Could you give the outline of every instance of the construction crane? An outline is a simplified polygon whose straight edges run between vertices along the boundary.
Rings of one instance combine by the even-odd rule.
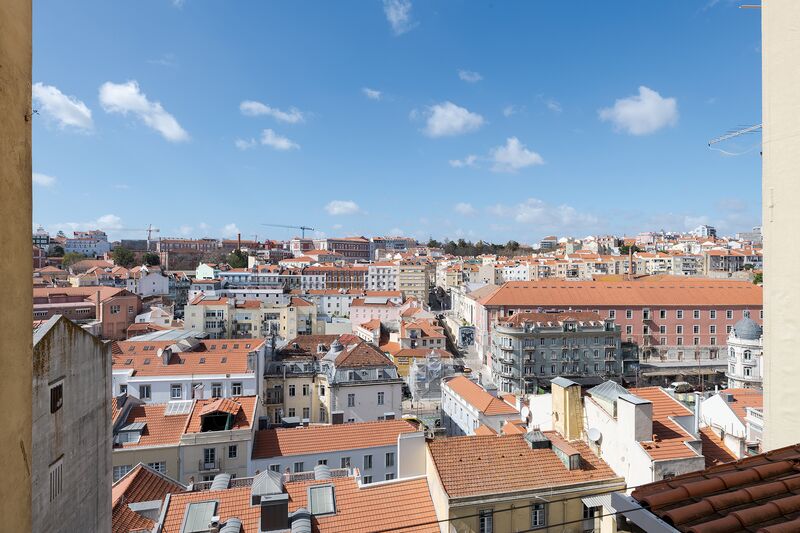
[[[144,231],[147,232],[147,250],[149,251],[153,233],[160,233],[160,229],[154,227],[150,223],[147,228],[120,228],[115,231],[121,231],[125,232],[129,231],[134,232]]]
[[[262,225],[270,227],[275,227],[291,229],[300,229],[302,238],[305,238],[305,230],[314,231],[316,228],[300,225],[302,226],[283,225],[262,223]]]

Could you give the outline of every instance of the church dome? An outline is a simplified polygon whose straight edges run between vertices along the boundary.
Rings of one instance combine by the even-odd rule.
[[[733,328],[735,334],[737,338],[745,340],[758,340],[762,335],[762,327],[752,320],[749,316],[746,316],[736,323]]]

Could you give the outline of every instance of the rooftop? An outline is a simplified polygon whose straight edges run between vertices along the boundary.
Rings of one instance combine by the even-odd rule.
[[[147,502],[164,499],[168,493],[178,493],[184,491],[185,487],[178,482],[140,463],[112,485],[112,533],[126,533],[142,529],[151,530],[155,525],[155,521],[136,512],[129,507],[129,503]]]
[[[458,395],[465,401],[486,415],[511,415],[518,414],[516,408],[508,404],[499,398],[492,395],[476,383],[463,376],[457,376],[446,381],[445,385]]]

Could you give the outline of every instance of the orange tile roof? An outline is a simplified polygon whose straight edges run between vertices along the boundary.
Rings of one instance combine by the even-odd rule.
[[[544,432],[547,437],[559,445],[573,447],[581,456],[581,469],[569,470],[552,449],[531,449],[522,435],[477,436],[438,438],[428,443],[433,462],[447,494],[452,498],[497,494],[590,482],[606,482],[614,480],[624,483],[605,462],[600,459],[581,441],[573,441],[568,443],[555,432]]]
[[[716,465],[703,470],[652,483],[639,487],[630,495],[652,513],[666,521],[681,532],[714,533],[724,531],[757,531],[767,533],[800,531],[800,521],[798,513],[800,506],[800,473],[796,470],[800,459],[800,445],[793,445],[725,464]]]
[[[702,443],[702,451],[705,458],[705,465],[708,467],[737,460],[736,456],[726,447],[720,437],[716,435],[710,427],[705,427],[700,429],[700,435]]]
[[[159,500],[163,501],[168,493],[179,493],[185,490],[183,485],[145,466],[140,463],[112,485],[112,533],[126,533],[143,529],[151,530],[156,522],[130,509],[128,504],[133,503]]]
[[[501,429],[501,433],[506,435],[517,434],[523,434],[527,433],[527,429],[524,421],[505,421]]]
[[[685,442],[697,440],[678,424],[670,419],[670,417],[691,415],[692,411],[676,400],[659,387],[629,388],[630,393],[642,399],[650,401],[653,405],[653,434],[657,437],[657,441],[647,441],[640,443],[653,460],[663,460],[698,457],[698,453],[688,446]]]
[[[219,398],[203,406],[200,411],[200,416],[216,412],[222,412],[234,415],[238,414],[242,406],[237,402],[228,398]]]
[[[432,351],[437,354],[440,358],[448,359],[453,357],[451,353],[441,349],[419,348],[407,348],[401,349],[397,343],[388,343],[384,345],[380,348],[390,353],[394,357],[424,358],[428,356]],[[395,348],[396,345],[396,351],[392,352],[391,349]]]
[[[164,365],[157,351],[173,345],[175,341],[143,341],[129,340],[116,342],[112,347],[112,368],[116,370],[121,369],[133,369],[136,376],[175,375],[193,375],[253,373],[248,368],[248,354],[260,348],[264,343],[264,339],[217,339],[215,340],[202,340],[193,351],[171,353],[168,365]]]
[[[446,386],[479,411],[487,415],[513,415],[519,413],[516,409],[503,401],[489,393],[479,385],[463,376],[458,376],[445,381]]]
[[[154,446],[171,445],[177,445],[189,419],[191,414],[165,416],[165,411],[167,404],[141,404],[132,406],[124,425],[143,421],[146,425],[141,435],[140,440],[136,443],[131,442],[123,443],[120,447],[124,449]]]
[[[756,389],[749,389],[741,388],[739,389],[726,389],[720,392],[720,394],[728,393],[733,395],[733,402],[727,402],[728,406],[733,410],[737,417],[744,421],[747,407],[763,409],[763,391]]]
[[[232,404],[239,403],[240,409],[236,410],[233,423],[230,430],[246,429],[252,427],[254,420],[257,397],[253,396],[245,396],[226,399],[230,403],[226,403],[227,412],[233,414],[234,408]],[[201,429],[201,417],[209,412],[203,410],[207,406],[217,404],[220,400],[206,399],[195,400],[194,407],[190,415],[186,426],[185,433],[199,433]]]
[[[345,344],[344,349],[336,358],[335,365],[338,368],[371,367],[372,366],[394,366],[394,363],[377,347],[359,338],[357,342]]]
[[[282,456],[300,455],[312,453],[322,453],[381,446],[396,445],[399,434],[418,431],[417,425],[403,419],[330,425],[316,425],[300,428],[285,428],[261,430],[256,432],[252,455],[252,459],[259,459]]]
[[[246,486],[216,491],[206,491],[186,492],[172,495],[165,510],[162,533],[180,533],[187,507],[190,503],[209,501],[217,501],[216,514],[220,517],[220,521],[224,523],[230,518],[238,518],[242,523],[242,533],[258,533],[259,530],[261,507],[251,505],[250,496],[251,487]]]
[[[373,330],[380,327],[381,323],[380,319],[375,318],[367,322],[360,324],[360,328],[361,327],[368,330]]]
[[[743,306],[760,307],[762,303],[762,288],[746,281],[679,278],[673,279],[609,282],[599,281],[571,281],[555,280],[524,282],[508,282],[498,289],[480,298],[479,302],[486,306],[533,306],[556,307],[632,305],[669,306]]]
[[[491,428],[483,424],[482,424],[473,432],[477,436],[495,436],[497,433]]]

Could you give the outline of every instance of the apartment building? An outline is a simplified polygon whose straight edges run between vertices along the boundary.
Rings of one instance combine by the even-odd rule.
[[[62,316],[53,316],[33,330],[33,367],[32,399],[18,399],[32,404],[32,442],[36,444],[30,449],[29,472],[31,483],[30,503],[32,516],[32,531],[108,531],[111,527],[110,501],[112,468],[110,452],[111,444],[111,414],[108,403],[109,379],[109,345]]]
[[[725,448],[731,451],[735,458],[739,459],[762,452],[762,437],[765,427],[763,421],[763,393],[760,389],[746,388],[728,388],[714,394],[702,401],[700,420],[702,424],[708,427],[724,444]]]
[[[371,250],[371,244],[369,240],[362,236],[355,237],[335,238],[313,239],[314,249],[325,250],[338,253],[347,261],[370,261],[372,257]]]
[[[445,379],[441,385],[442,393],[441,400],[442,426],[450,436],[466,435],[473,436],[480,427],[486,427],[495,433],[499,433],[506,421],[521,420],[520,410],[509,402],[490,393],[478,384],[463,376],[457,376],[449,379]]]
[[[492,363],[491,370],[493,380],[503,392],[517,394],[535,393],[540,387],[548,385],[550,379],[560,376],[589,383],[593,381],[599,383],[611,378],[619,378],[622,373],[622,358],[620,329],[611,318],[604,318],[593,312],[564,312],[550,313],[523,311],[501,319],[493,326],[491,338]]]
[[[400,292],[395,295],[385,296],[366,296],[362,298],[357,298],[352,301],[350,305],[350,320],[354,326],[377,319],[384,323],[391,322],[399,323],[402,309]]]
[[[141,340],[133,339],[114,343],[112,353],[112,390],[114,395],[126,394],[147,403],[164,403],[175,400],[223,398],[243,396],[260,396],[267,345],[265,341],[257,339],[234,339],[200,340],[189,336],[176,340]]]
[[[381,261],[372,263],[367,266],[366,289],[370,290],[391,291],[398,290],[398,280],[399,266],[397,263],[389,261]]]
[[[251,465],[251,474],[268,470],[279,473],[290,472],[297,473],[312,472],[317,465],[346,469],[358,468],[363,484],[398,479],[398,466],[405,455],[425,446],[425,433],[414,423],[400,419],[388,420],[358,423],[326,425],[290,428],[265,429],[256,432]]]
[[[126,281],[126,287],[129,292],[136,294],[143,298],[155,296],[170,295],[170,285],[169,278],[158,266],[152,267],[143,265],[129,269]]]
[[[404,260],[399,263],[398,280],[398,290],[402,293],[403,299],[414,298],[423,303],[428,302],[430,289],[432,286],[432,279],[433,269],[432,264],[427,261],[414,261]]]
[[[74,232],[74,237],[66,239],[63,246],[65,253],[76,253],[84,255],[88,257],[102,257],[110,251],[110,245],[108,241],[106,233],[100,230],[93,230],[82,232]]]
[[[719,380],[723,378],[726,366],[724,340],[736,322],[748,313],[758,323],[761,319],[762,297],[761,287],[742,281],[672,277],[664,277],[653,280],[573,282],[562,281],[510,282],[476,301],[476,345],[478,352],[488,364],[491,357],[491,337],[493,324],[520,311],[591,311],[613,320],[621,329],[622,342],[636,343],[640,352],[643,378],[661,383],[683,379],[696,381],[698,369],[705,379]]]
[[[307,267],[303,270],[303,275],[323,276],[324,284],[323,288],[328,289],[365,290],[368,267],[365,265],[345,265],[321,264]]]
[[[401,322],[399,331],[396,335],[391,335],[390,339],[398,344],[400,349],[418,349],[416,348],[442,350],[446,348],[446,338],[443,328],[435,324],[433,320],[419,319]]]
[[[719,274],[719,273],[730,274],[743,271],[749,269],[759,270],[763,269],[763,253],[761,249],[743,248],[741,249],[715,249],[709,250],[704,253],[704,274],[708,275]]]
[[[62,315],[79,324],[89,327],[101,338],[111,340],[124,340],[127,335],[127,328],[134,323],[136,317],[142,310],[141,298],[124,289],[100,286],[102,287],[34,287],[33,292],[33,320],[47,320],[56,315]]]
[[[763,332],[762,327],[747,315],[734,325],[727,338],[728,356],[728,369],[726,373],[729,388],[762,388],[762,382],[764,358],[763,349]]]
[[[127,397],[115,398],[117,413],[114,431],[113,461],[115,482],[141,462],[179,482],[210,481],[216,474],[225,473],[238,477],[247,476],[253,441],[260,409],[260,402],[255,395],[232,398],[179,400],[158,404],[145,404],[134,398]]]

